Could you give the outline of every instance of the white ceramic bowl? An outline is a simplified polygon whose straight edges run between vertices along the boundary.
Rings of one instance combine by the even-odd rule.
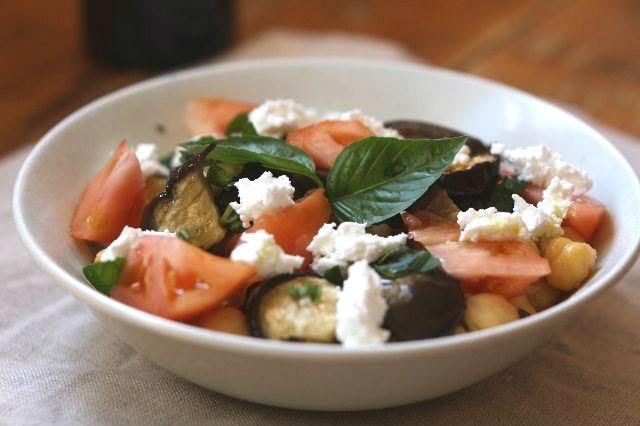
[[[117,91],[90,104],[65,119],[46,134],[30,154],[17,179],[14,196],[14,213],[19,233],[35,260],[56,282],[88,306],[103,323],[152,361],[184,378],[211,389],[243,399],[284,407],[323,410],[350,410],[380,408],[429,399],[463,388],[502,370],[542,343],[580,311],[586,302],[619,280],[636,259],[640,238],[640,185],[630,166],[604,138],[585,123],[554,106],[519,91],[475,77],[422,66],[355,60],[321,59],[288,59],[242,62],[209,67],[167,75]],[[188,137],[181,121],[184,104],[193,97],[209,95],[257,101],[267,98],[288,97],[318,108],[345,110],[358,107],[381,119],[422,119],[460,129],[490,141],[500,141],[510,146],[544,143],[589,172],[595,183],[591,194],[606,205],[612,219],[600,235],[598,269],[585,286],[566,301],[539,314],[489,330],[429,340],[389,344],[369,350],[344,349],[338,345],[287,343],[218,333],[159,318],[120,303],[100,294],[84,281],[80,268],[90,260],[86,248],[70,239],[67,229],[74,205],[85,183],[99,170],[120,139],[125,138],[132,142],[155,141],[168,150]],[[166,127],[164,134],[157,131],[158,123]]]

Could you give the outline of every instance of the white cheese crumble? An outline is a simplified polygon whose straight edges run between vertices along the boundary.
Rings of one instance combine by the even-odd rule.
[[[337,266],[345,270],[349,263],[364,260],[372,263],[388,251],[406,244],[407,234],[401,234],[385,237],[367,233],[364,224],[352,222],[343,222],[337,228],[335,223],[324,224],[306,249],[315,256],[311,266],[315,271],[322,275],[330,268]]]
[[[371,268],[366,260],[362,260],[355,263],[348,268],[348,278],[344,281],[342,290],[339,294],[336,309],[336,338],[346,347],[354,347],[380,344],[388,340],[390,332],[380,327],[383,322],[388,306],[382,292],[382,282],[380,276]]]
[[[278,275],[291,273],[302,265],[304,261],[304,257],[286,254],[280,246],[275,241],[274,237],[262,229],[255,232],[245,232],[241,235],[238,246],[231,252],[230,258],[235,261],[241,261],[249,263],[256,267],[256,273],[259,277],[268,278]]]
[[[102,262],[113,261],[119,258],[126,256],[130,248],[142,237],[151,235],[167,237],[174,237],[177,235],[167,230],[161,232],[148,230],[143,230],[136,228],[125,226],[118,238],[111,243],[107,248],[100,252],[99,257],[99,261]]]
[[[495,241],[521,239],[525,239],[529,237],[526,227],[519,216],[512,213],[504,212],[500,212],[494,207],[476,210],[471,208],[466,211],[458,213],[457,221],[461,228],[460,241]]]
[[[251,226],[251,222],[257,219],[263,214],[284,207],[294,204],[293,197],[295,190],[286,174],[274,178],[272,172],[266,171],[259,178],[252,180],[245,178],[240,179],[233,184],[238,190],[240,202],[231,202],[229,204],[238,214],[245,228]]]
[[[145,179],[151,176],[157,175],[168,176],[169,170],[161,163],[157,145],[154,143],[140,143],[135,146],[135,154],[139,161],[143,175]]]
[[[460,241],[494,241],[530,238],[536,241],[543,237],[554,237],[563,235],[562,222],[572,201],[574,190],[573,185],[556,177],[552,179],[550,185],[543,193],[543,199],[535,206],[529,204],[517,194],[513,194],[514,208],[512,213],[499,212],[494,207],[479,210],[471,209],[458,213],[458,223],[461,228]]]
[[[178,145],[175,149],[171,161],[171,167],[174,168],[180,167],[182,163],[181,159],[182,155],[182,154],[185,150],[182,146]]]
[[[327,113],[324,117],[325,120],[335,120],[344,121],[353,120],[358,121],[368,128],[373,133],[377,136],[386,137],[402,138],[397,130],[385,127],[382,122],[373,117],[364,114],[362,110],[358,109],[354,109],[346,112],[333,112]]]
[[[318,121],[319,117],[316,109],[308,108],[290,99],[278,99],[274,100],[267,100],[254,109],[249,113],[248,118],[255,128],[258,134],[274,137],[281,137],[284,133],[289,133]]]
[[[470,162],[471,158],[471,153],[470,149],[467,145],[463,145],[459,152],[455,156],[450,168],[456,168],[465,165]]]
[[[546,188],[555,176],[567,182],[571,183],[574,187],[574,195],[579,195],[588,191],[592,186],[592,182],[585,172],[575,167],[561,158],[559,154],[555,153],[546,146],[540,145],[523,148],[507,149],[503,144],[493,143],[491,149],[491,153],[495,155],[501,155],[502,158],[513,164],[519,174],[520,179],[531,183],[542,188]]]

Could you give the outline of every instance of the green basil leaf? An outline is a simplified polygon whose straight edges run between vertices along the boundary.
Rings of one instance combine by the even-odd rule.
[[[117,258],[116,260],[103,262],[98,262],[86,265],[83,269],[83,274],[89,283],[102,293],[108,295],[117,282],[124,265],[124,258]]]
[[[506,177],[496,185],[487,202],[487,207],[494,206],[497,210],[505,212],[513,212],[514,202],[512,196],[513,194],[517,194],[523,191],[526,186],[526,182],[520,180],[516,177]]]
[[[408,274],[417,273],[426,273],[438,267],[440,263],[438,259],[425,250],[412,251],[407,247],[399,247],[389,252],[371,265],[378,273],[381,277],[389,279],[395,279]]]
[[[405,210],[419,198],[441,175],[451,164],[455,156],[466,141],[466,136],[432,140],[423,139],[409,140],[378,137],[368,137],[345,147],[337,158],[327,178],[327,191],[333,212],[340,221],[353,221],[370,225],[380,222]]]
[[[227,137],[231,136],[242,135],[257,135],[257,132],[253,124],[249,121],[248,117],[248,113],[241,113],[233,119],[227,128],[226,133]]]
[[[231,206],[227,206],[223,214],[220,218],[220,223],[229,231],[235,233],[242,233],[245,229],[239,216],[235,210]]]
[[[313,180],[318,186],[322,187],[322,183],[315,173],[315,165],[312,159],[302,150],[279,139],[260,136],[244,136],[240,137],[231,137],[217,143],[216,148],[208,155],[207,159],[239,164],[258,163],[267,168],[303,175]]]
[[[202,136],[179,145],[184,149],[181,152],[181,156],[180,160],[182,164],[183,163],[195,155],[199,154],[201,152],[207,147],[212,144],[214,144],[218,141],[212,136]]]
[[[332,283],[339,287],[343,287],[344,278],[342,274],[342,272],[339,266],[334,266],[326,271],[324,274],[324,279],[331,282]]]
[[[234,164],[225,162],[207,161],[209,167],[207,171],[206,180],[212,185],[222,187],[228,186],[234,182],[239,174],[242,173],[244,166],[239,164]]]

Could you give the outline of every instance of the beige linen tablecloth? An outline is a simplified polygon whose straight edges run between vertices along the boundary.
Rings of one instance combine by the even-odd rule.
[[[109,332],[109,327],[96,320],[83,305],[57,287],[31,260],[18,239],[11,216],[10,197],[13,182],[27,150],[23,150],[3,159],[0,163],[0,332],[0,424],[198,424],[207,423],[240,424],[456,424],[464,423],[499,424],[587,423],[592,424],[640,424],[640,268],[637,264],[621,283],[583,310],[581,315],[543,346],[512,367],[474,386],[432,401],[385,410],[353,413],[324,413],[295,411],[268,407],[238,400],[201,388],[155,366]],[[336,36],[325,37],[297,36],[292,44],[290,35],[273,34],[239,50],[242,56],[296,52],[301,43],[323,54],[336,53],[402,58],[406,53],[392,45]],[[607,129],[601,129],[633,164],[640,164],[640,141]]]

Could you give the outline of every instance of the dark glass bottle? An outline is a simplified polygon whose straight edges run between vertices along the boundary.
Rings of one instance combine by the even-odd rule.
[[[231,43],[233,28],[233,0],[84,0],[84,7],[87,44],[93,55],[102,62],[118,67],[154,69],[166,69],[189,63],[221,51]]]

